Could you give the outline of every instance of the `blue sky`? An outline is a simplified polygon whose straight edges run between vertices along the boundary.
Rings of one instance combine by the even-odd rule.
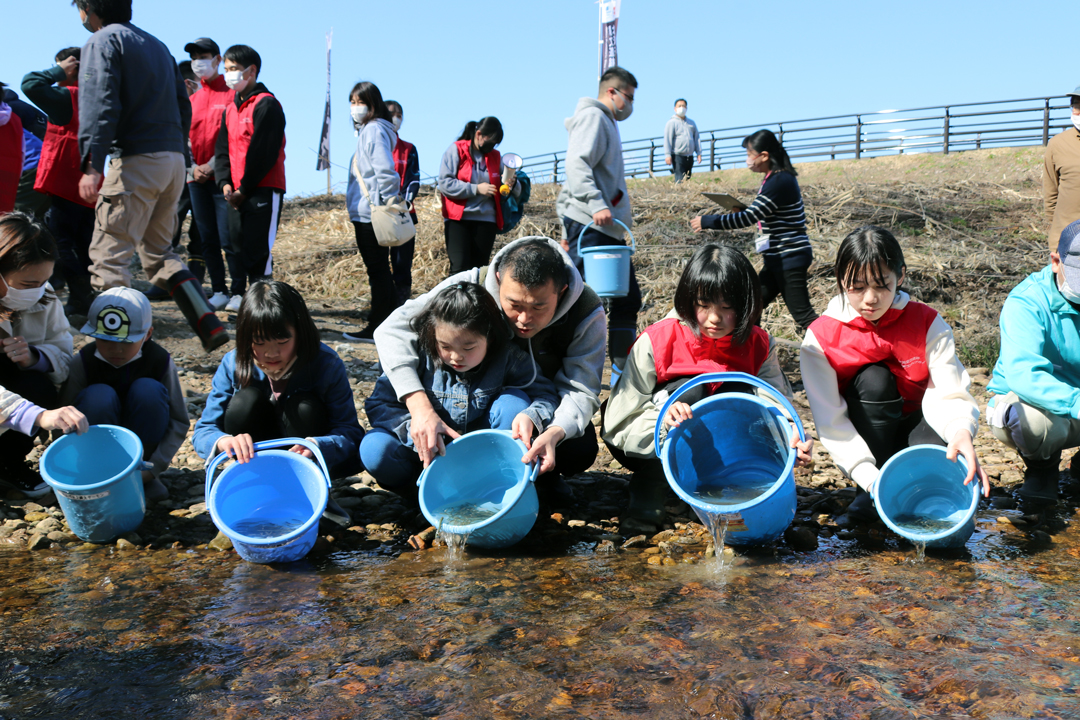
[[[705,0],[623,0],[618,40],[619,60],[640,80],[634,115],[620,126],[624,140],[660,135],[676,97],[687,97],[690,115],[702,130],[854,112],[1062,94],[1080,85],[1080,69],[1065,29],[1076,25],[1077,13],[1071,5],[1034,0],[1025,3],[910,0],[902,3],[824,2],[723,3]],[[500,150],[529,155],[566,148],[564,122],[582,95],[596,95],[598,10],[593,0],[544,0],[528,3],[460,3],[435,0],[378,3],[335,0],[250,2],[134,0],[134,22],[162,39],[178,59],[187,59],[182,47],[197,36],[211,36],[222,46],[245,43],[259,51],[265,64],[261,79],[280,99],[287,115],[287,179],[289,196],[325,192],[327,175],[314,170],[325,95],[325,33],[334,28],[332,97],[333,127],[331,145],[335,191],[344,191],[345,169],[354,144],[346,96],[356,80],[371,80],[406,109],[402,136],[418,146],[423,173],[435,174],[441,155],[469,120],[492,114],[502,119],[506,136]],[[24,73],[49,66],[57,49],[85,42],[88,36],[68,0],[39,0],[31,5],[13,3],[0,53],[0,79],[17,87]]]

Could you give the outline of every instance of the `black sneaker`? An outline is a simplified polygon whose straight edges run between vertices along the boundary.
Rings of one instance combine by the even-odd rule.
[[[51,488],[41,477],[39,473],[33,470],[23,462],[16,462],[0,469],[0,483],[16,489],[28,497],[33,498],[40,497],[51,492]]]
[[[373,335],[374,331],[377,326],[369,324],[358,332],[350,333],[343,333],[342,338],[347,342],[374,344],[374,339]]]

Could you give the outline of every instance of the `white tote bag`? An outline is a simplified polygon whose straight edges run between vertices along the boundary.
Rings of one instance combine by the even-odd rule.
[[[408,203],[398,196],[388,203],[378,206],[373,205],[367,188],[359,169],[356,155],[354,154],[352,166],[354,174],[363,191],[365,197],[369,202],[372,226],[380,246],[389,247],[399,246],[415,237],[415,226],[409,212]]]

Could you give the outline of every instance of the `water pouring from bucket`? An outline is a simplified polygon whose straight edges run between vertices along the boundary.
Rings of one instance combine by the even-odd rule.
[[[319,521],[329,500],[330,475],[317,444],[301,438],[283,438],[254,444],[255,455],[249,462],[230,465],[214,482],[214,474],[220,464],[230,456],[221,452],[207,467],[205,495],[212,521],[232,542],[234,547],[244,560],[258,563],[289,562],[301,559],[311,550],[317,538]],[[301,445],[313,453],[314,461],[284,448]]]
[[[419,501],[424,517],[445,537],[452,542],[488,549],[508,547],[523,539],[536,522],[539,506],[534,484],[538,473],[539,463],[523,464],[521,459],[528,449],[507,431],[488,429],[468,433],[447,445],[445,455],[436,457],[419,478]]]
[[[607,245],[582,248],[581,242],[585,232],[596,223],[592,221],[582,229],[577,242],[577,252],[583,263],[584,281],[601,297],[625,297],[628,293],[631,262],[630,258],[636,250],[635,240],[629,228],[620,220],[613,218],[614,222],[622,226],[630,238],[630,247],[623,245]]]
[[[669,484],[679,497],[690,505],[705,525],[713,531],[715,553],[721,554],[724,540],[733,545],[751,545],[772,542],[781,536],[794,519],[796,504],[794,468],[798,453],[791,447],[792,423],[800,439],[806,441],[805,431],[794,408],[780,392],[755,376],[737,372],[721,372],[701,375],[685,383],[671,395],[661,410],[653,437]],[[663,420],[672,404],[693,387],[722,382],[746,383],[763,391],[778,407],[752,394],[733,392],[711,395],[692,405],[693,417],[674,427],[662,438]]]
[[[501,168],[501,181],[500,194],[504,197],[508,196],[515,180],[517,172],[523,165],[523,160],[519,155],[512,153],[507,153],[502,155]]]

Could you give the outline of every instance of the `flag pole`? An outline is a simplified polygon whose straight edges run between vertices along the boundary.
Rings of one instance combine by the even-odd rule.
[[[329,103],[330,91],[331,67],[331,49],[333,28],[327,36],[327,85],[328,101]],[[329,136],[326,144],[327,156],[327,196],[331,195],[332,190],[331,173],[331,167],[329,159]]]

